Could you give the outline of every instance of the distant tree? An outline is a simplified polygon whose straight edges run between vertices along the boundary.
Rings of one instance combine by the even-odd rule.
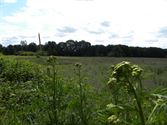
[[[165,56],[167,59],[167,49],[164,49]]]
[[[22,51],[22,46],[20,45],[13,45],[14,48],[16,52]]]
[[[75,56],[77,51],[77,41],[71,40],[67,40],[66,43],[66,52],[68,55],[69,56]]]
[[[27,50],[32,52],[36,52],[38,50],[38,46],[36,45],[37,44],[33,42],[31,43],[27,46]]]
[[[91,44],[90,43],[85,41],[86,40],[82,40],[78,42],[77,43],[76,48],[77,52],[76,50],[77,54],[77,56],[90,56],[90,50]]]
[[[15,53],[15,49],[13,45],[10,45],[6,47],[3,49],[3,54],[8,55],[14,55]]]
[[[58,42],[57,49],[58,55],[62,56],[66,56],[67,54],[66,55],[67,51],[67,47],[65,42],[60,42],[59,44]]]
[[[15,53],[15,55],[19,55],[20,51],[22,51],[22,46],[20,45],[13,45],[13,47],[15,51],[14,55]]]
[[[2,52],[3,48],[3,47],[0,43],[0,52]]]
[[[44,51],[47,51],[48,53],[48,55],[57,55],[57,44],[53,41],[48,41],[44,46]]]
[[[148,57],[154,57],[159,58],[164,57],[167,55],[163,52],[165,51],[160,48],[152,47],[149,48],[145,49],[145,55]]]
[[[27,41],[26,40],[22,40],[20,43],[21,47],[22,47],[22,51],[27,51]]]
[[[112,47],[108,53],[108,56],[115,57],[123,57],[124,56],[124,52],[121,46],[119,45],[114,45],[116,46],[112,46]]]
[[[107,54],[107,50],[105,46],[103,45],[96,45],[91,48],[95,51],[93,52],[95,56],[106,56]]]
[[[45,56],[47,52],[48,55],[65,56],[103,56],[122,57],[151,57],[162,58],[167,57],[167,49],[163,49],[154,47],[145,48],[141,47],[131,47],[124,45],[106,45],[108,46],[100,45],[90,45],[92,44],[84,40],[79,41],[69,40],[65,41],[67,42],[60,42],[57,44],[53,41],[48,41],[45,45],[41,45],[41,46]],[[20,45],[10,45],[6,47],[3,47],[0,43],[0,52],[2,52],[4,54],[19,54],[20,51],[26,51],[35,52],[37,51],[39,46],[34,43],[33,42],[28,45],[27,46],[27,41],[22,41],[21,40]]]

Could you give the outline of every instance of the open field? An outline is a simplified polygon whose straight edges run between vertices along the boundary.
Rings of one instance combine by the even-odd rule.
[[[166,125],[167,123],[166,117],[167,109],[167,59],[155,58],[117,58],[95,57],[39,57],[41,58],[24,56],[5,56],[0,58],[0,125]]]
[[[75,63],[81,63],[83,68],[83,72],[82,72],[84,75],[90,82],[90,83],[100,87],[105,86],[109,76],[108,76],[111,70],[112,65],[114,65],[121,62],[122,61],[128,61],[134,64],[136,64],[143,68],[144,72],[143,78],[144,76],[145,81],[144,83],[146,87],[155,87],[160,85],[165,86],[167,86],[167,58],[124,58],[104,57],[57,57],[59,64],[58,62],[58,66],[61,72],[68,77],[72,77],[74,73],[74,67]],[[13,58],[18,59],[28,60],[35,63],[43,65],[47,65],[47,61],[48,57],[43,57],[37,58],[34,56],[29,57],[25,56],[9,56],[9,58]]]

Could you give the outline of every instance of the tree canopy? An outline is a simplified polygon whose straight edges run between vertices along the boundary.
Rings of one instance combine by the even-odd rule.
[[[43,45],[41,45],[43,51],[47,53],[47,55],[64,56],[99,56],[118,57],[146,57],[161,58],[165,58],[167,55],[167,49],[165,49],[154,47],[148,47],[150,48],[142,47],[131,47],[124,45],[106,45],[108,46],[100,45],[91,45],[91,43],[84,40],[78,41],[70,40],[65,41],[67,42],[61,42],[57,43],[54,41],[49,41],[47,42]],[[35,52],[39,51],[39,45],[33,42],[28,44],[27,43],[26,41],[21,41],[19,45],[9,45],[6,47],[5,47],[0,44],[0,52],[6,55],[17,55],[22,51],[31,52]]]

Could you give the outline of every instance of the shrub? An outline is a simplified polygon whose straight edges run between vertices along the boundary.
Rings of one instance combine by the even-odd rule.
[[[18,61],[14,59],[9,59],[1,58],[0,61],[0,79],[4,81],[10,81],[19,82],[23,81],[21,82],[31,81],[33,79],[39,79],[41,77],[40,74],[41,70],[40,72],[40,67],[36,65],[31,63],[31,62],[20,60]]]
[[[16,54],[22,56],[35,56],[37,54],[34,52],[24,51],[20,51]]]

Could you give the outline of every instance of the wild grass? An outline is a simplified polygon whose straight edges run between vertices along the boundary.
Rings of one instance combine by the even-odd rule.
[[[9,56],[7,57],[1,57],[0,62],[0,124],[3,125],[109,125],[113,124],[120,125],[131,125],[129,124],[138,125],[166,125],[167,101],[166,75],[167,59],[126,58],[122,58],[84,57],[85,58],[77,57],[42,57],[38,58],[34,57],[27,57]],[[125,73],[120,74],[122,71],[118,73],[116,78],[120,78],[121,81],[115,83],[113,87],[110,88],[107,84],[110,78],[115,78],[115,76],[111,77],[114,72],[113,68],[118,67],[118,63],[124,60],[131,61],[130,67],[136,64],[143,69],[140,79],[133,78],[133,76],[126,77]],[[113,88],[117,90],[118,89],[120,91],[113,91]],[[131,72],[128,68],[127,74]],[[128,83],[126,84],[122,86],[122,83]],[[121,65],[126,68],[127,68],[125,65]],[[143,86],[141,89],[139,85]],[[159,89],[153,89],[159,87]]]

